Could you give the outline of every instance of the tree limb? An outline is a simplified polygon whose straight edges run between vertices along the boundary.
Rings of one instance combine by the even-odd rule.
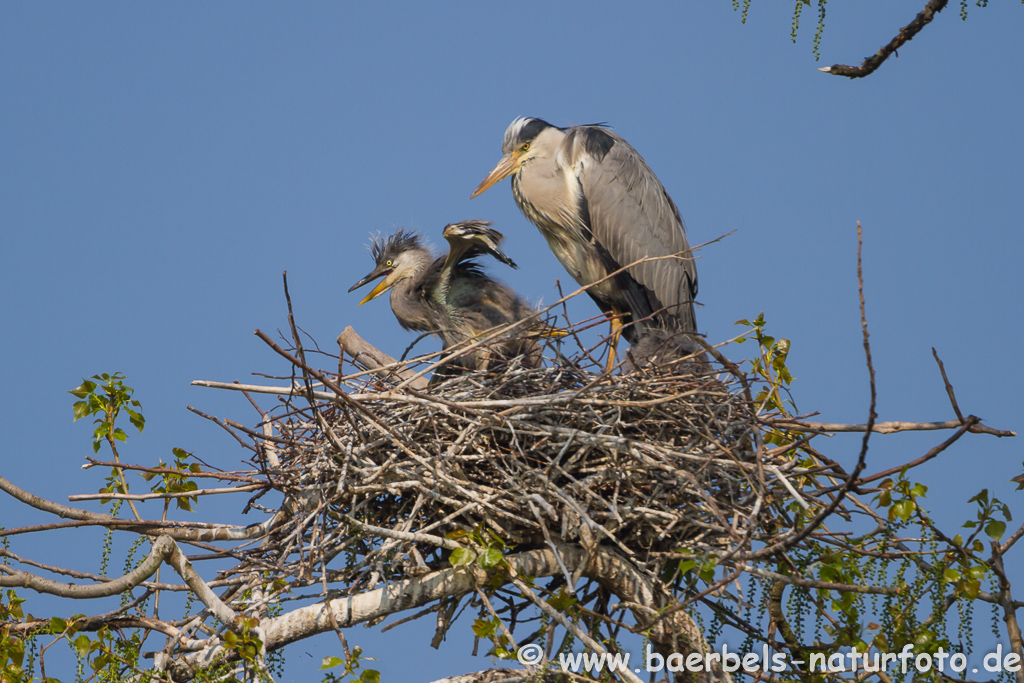
[[[280,616],[262,621],[267,651],[274,650],[317,634],[376,620],[406,610],[423,606],[443,598],[454,598],[473,591],[487,581],[486,573],[476,568],[461,567],[446,569],[392,583],[384,587],[299,608]],[[624,602],[630,603],[638,619],[650,616],[659,600],[650,583],[632,564],[610,551],[599,550],[590,556],[578,545],[561,545],[554,548],[537,549],[509,556],[507,560],[514,573],[541,578],[563,573],[558,555],[571,572],[585,563],[583,575],[605,585]],[[697,626],[687,614],[681,613],[657,628],[652,640],[659,636],[665,640],[677,635],[681,640],[681,652],[704,651],[707,647]],[[217,644],[166,663],[175,680],[189,680],[194,670],[233,656],[223,645]]]
[[[867,76],[877,70],[886,59],[897,51],[903,44],[910,40],[928,24],[933,20],[934,16],[948,4],[948,0],[929,0],[924,9],[907,25],[900,29],[899,33],[887,44],[880,48],[877,53],[864,60],[860,66],[852,66],[836,64],[829,67],[820,68],[819,71],[853,79]]]

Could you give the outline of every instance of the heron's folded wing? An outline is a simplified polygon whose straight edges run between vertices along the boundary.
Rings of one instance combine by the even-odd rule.
[[[668,257],[631,266],[627,271],[647,296],[651,310],[666,309],[662,317],[677,320],[681,331],[696,331],[693,301],[697,292],[697,273],[679,212],[660,182],[640,155],[622,138],[602,128],[587,126],[573,129],[565,143],[587,202],[591,230],[594,238],[620,267],[647,257]],[[642,292],[626,292],[631,301]]]

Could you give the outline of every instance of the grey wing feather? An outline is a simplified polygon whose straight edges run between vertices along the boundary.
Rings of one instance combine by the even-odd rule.
[[[659,318],[674,320],[682,331],[696,331],[693,301],[697,292],[697,273],[679,212],[660,182],[640,155],[624,140],[610,131],[594,127],[580,127],[572,130],[564,144],[570,146],[567,150],[587,201],[591,230],[595,238],[620,267],[650,256],[681,256],[642,263],[629,268],[627,273],[655,299],[648,303],[650,309],[666,308]],[[625,292],[631,301],[639,296],[641,292]],[[641,307],[636,311],[650,314]]]

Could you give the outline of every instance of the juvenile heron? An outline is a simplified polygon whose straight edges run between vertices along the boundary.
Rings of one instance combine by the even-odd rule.
[[[612,345],[607,368],[613,367],[615,345],[620,334],[633,344],[649,332],[659,337],[680,337],[696,332],[694,301],[697,291],[697,274],[679,211],[654,173],[636,150],[616,134],[599,124],[559,128],[537,118],[516,118],[506,130],[502,147],[503,157],[471,195],[472,199],[511,174],[513,195],[523,214],[537,226],[557,258],[580,285],[587,286],[607,278],[586,291],[612,320]],[[614,276],[607,277],[624,266],[629,268]],[[689,347],[685,339],[678,339],[683,348]],[[630,265],[649,256],[652,260]]]
[[[375,238],[371,246],[376,268],[350,288],[350,292],[378,278],[383,278],[359,304],[363,304],[380,296],[390,290],[391,308],[402,328],[437,334],[441,339],[445,349],[479,336],[496,326],[506,325],[532,315],[535,311],[509,288],[486,276],[474,259],[486,253],[513,267],[517,266],[499,247],[503,234],[488,227],[491,223],[475,220],[447,225],[443,234],[450,245],[450,253],[437,259],[415,233],[399,230],[385,240]],[[486,369],[495,353],[504,358],[526,355],[525,365],[536,367],[541,360],[537,341],[521,338],[526,329],[513,333],[520,336],[462,356],[455,362],[468,369]]]

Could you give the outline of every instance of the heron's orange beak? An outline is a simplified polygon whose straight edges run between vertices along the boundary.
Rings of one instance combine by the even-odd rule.
[[[519,156],[512,154],[508,154],[503,156],[499,162],[485,178],[471,195],[471,199],[477,197],[498,182],[502,180],[516,171],[519,165]]]

